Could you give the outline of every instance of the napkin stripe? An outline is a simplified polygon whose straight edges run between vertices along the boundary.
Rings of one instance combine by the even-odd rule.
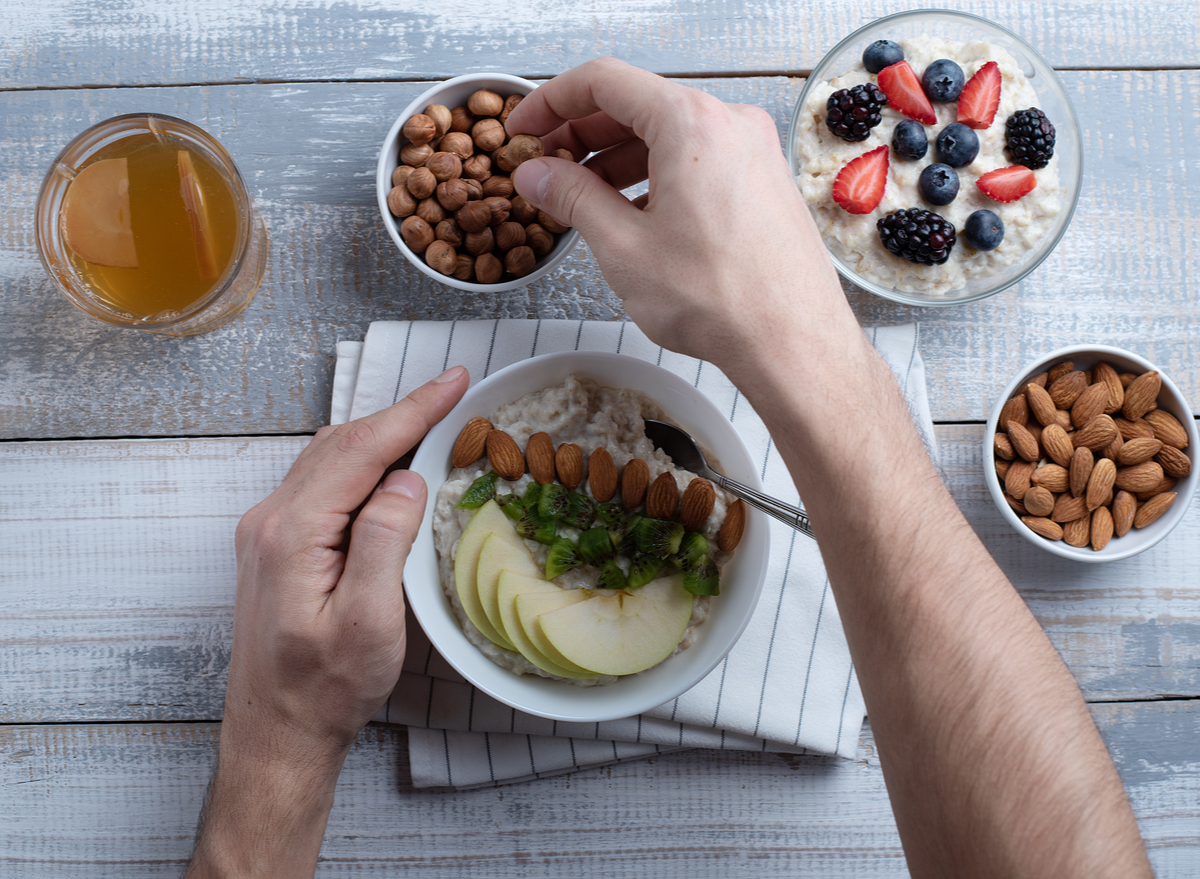
[[[535,356],[542,323],[542,319],[539,318],[536,322],[534,332],[533,342],[530,354],[530,358]]]
[[[574,350],[578,352],[584,326],[585,322],[582,318],[579,322],[579,325],[575,341]]]
[[[827,576],[823,589],[814,630],[809,659],[805,675],[805,681],[800,704],[796,730],[796,735],[793,743],[798,745],[803,721],[805,704],[806,702],[813,661],[816,654],[818,640],[826,599],[829,594],[829,581]]]
[[[784,568],[784,575],[780,588],[763,670],[758,709],[755,726],[752,735],[757,736],[760,728],[764,703],[779,620],[784,600],[797,533],[793,528],[787,559]],[[801,713],[804,711],[801,704]]]
[[[396,385],[392,400],[393,404],[398,403],[400,391],[402,384],[403,373],[408,351],[409,342],[411,337],[413,323],[410,322],[407,329],[397,379]]]
[[[443,373],[447,368],[448,370],[450,353],[452,347],[455,329],[458,321],[452,319],[446,347],[445,355],[442,368]]]
[[[490,366],[495,345],[497,333],[499,327],[500,321],[496,320],[494,324],[483,374],[485,378],[490,372]]]
[[[443,747],[445,755],[446,771],[446,784],[449,786],[453,785],[451,765],[449,739],[447,730],[442,729]]]
[[[620,353],[623,342],[625,331],[628,321],[622,321],[620,327],[616,349],[616,353]]]

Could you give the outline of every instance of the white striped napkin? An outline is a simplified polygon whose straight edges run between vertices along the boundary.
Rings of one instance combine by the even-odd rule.
[[[759,606],[741,639],[715,671],[688,692],[645,715],[597,724],[563,723],[523,714],[478,692],[435,652],[411,616],[408,653],[401,679],[376,721],[407,724],[413,785],[465,788],[519,781],[691,747],[831,754],[854,757],[865,709],[816,543],[772,520],[772,558]],[[474,382],[503,367],[535,355],[566,350],[600,350],[638,356],[687,378],[725,411],[762,467],[761,476],[768,493],[796,503],[795,487],[759,417],[718,368],[655,346],[630,322],[492,320],[440,322],[379,322],[371,324],[364,342],[339,342],[330,423],[338,423],[383,409],[453,364],[466,365]],[[915,324],[867,331],[872,342],[896,374],[931,454],[936,453]]]

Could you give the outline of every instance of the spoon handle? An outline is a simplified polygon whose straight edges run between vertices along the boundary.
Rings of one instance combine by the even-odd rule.
[[[736,481],[710,470],[713,479],[719,486],[785,524],[815,539],[807,513],[802,509],[790,505],[755,490]]]

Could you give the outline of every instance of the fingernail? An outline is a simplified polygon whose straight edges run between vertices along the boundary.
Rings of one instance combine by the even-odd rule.
[[[523,163],[513,172],[512,179],[515,187],[521,195],[536,206],[540,208],[545,200],[546,194],[551,181],[552,171],[549,164],[541,160],[532,160]]]
[[[417,473],[407,470],[396,470],[387,474],[380,487],[379,491],[395,492],[412,499],[420,498],[424,485],[424,481]]]
[[[465,371],[465,367],[460,366],[456,366],[448,369],[433,380],[434,383],[446,383],[457,380]]]

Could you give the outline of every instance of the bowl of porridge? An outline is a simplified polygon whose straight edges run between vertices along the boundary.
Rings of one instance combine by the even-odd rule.
[[[755,608],[765,577],[769,548],[767,522],[746,507],[739,539],[730,544],[725,526],[735,500],[714,487],[704,517],[679,531],[661,569],[646,566],[641,544],[625,559],[623,547],[641,540],[654,505],[673,484],[680,497],[673,518],[684,521],[694,505],[684,499],[695,478],[677,467],[644,436],[644,418],[670,420],[691,433],[731,477],[761,490],[751,455],[727,418],[691,384],[672,373],[633,357],[599,352],[570,352],[540,356],[509,366],[473,386],[456,408],[424,439],[411,465],[430,486],[426,511],[404,575],[409,606],[435,647],[468,681],[495,699],[525,712],[562,721],[595,722],[639,714],[681,695],[715,668],[741,635]],[[557,535],[535,535],[528,516],[514,511],[533,494],[555,492],[591,503],[586,522],[558,521]],[[490,448],[464,463],[456,449],[473,419],[485,419],[518,450],[515,470],[503,451]],[[563,563],[560,551],[588,556],[587,532],[604,534],[607,527],[616,556]],[[706,562],[687,567],[679,561],[696,542]],[[536,455],[537,435],[548,437],[554,451]],[[528,617],[548,602],[554,606],[532,625]],[[617,541],[621,521],[630,523],[628,541]],[[597,608],[590,623],[579,622],[585,607]],[[478,578],[463,579],[467,559]],[[587,626],[597,624],[604,630],[594,638]],[[550,460],[551,479],[538,474]],[[640,483],[643,497],[631,497]]]
[[[985,298],[1015,285],[1044,261],[1062,238],[1074,212],[1082,180],[1081,137],[1077,117],[1059,78],[1032,46],[1011,32],[978,16],[944,10],[915,10],[881,18],[845,38],[814,68],[797,102],[787,141],[789,163],[840,274],[855,285],[885,298],[912,305],[953,305]]]

